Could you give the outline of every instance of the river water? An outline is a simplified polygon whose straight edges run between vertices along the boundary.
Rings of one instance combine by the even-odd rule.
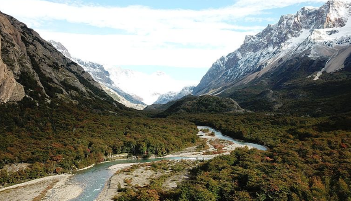
[[[117,164],[132,163],[143,163],[164,160],[173,160],[188,159],[185,157],[168,157],[166,158],[147,159],[131,160],[120,160],[114,161],[98,164],[88,169],[77,172],[70,180],[71,183],[79,184],[83,188],[83,192],[80,196],[76,198],[70,201],[91,201],[95,200],[103,189],[105,184],[108,180],[114,173],[114,171],[108,169],[109,167]],[[223,135],[221,132],[209,127],[203,126],[198,126],[198,129],[209,129],[210,131],[215,133],[216,137],[226,140],[234,142],[234,143],[259,149],[260,150],[267,150],[267,148],[261,145],[239,141]]]
[[[70,201],[91,201],[95,200],[103,189],[105,184],[108,180],[113,175],[115,171],[107,169],[112,165],[128,163],[142,163],[163,160],[161,157],[156,159],[134,160],[120,160],[109,162],[98,164],[88,169],[77,172],[71,179],[71,183],[75,183],[80,185],[83,189],[82,194],[76,198]]]
[[[210,127],[204,126],[198,126],[198,129],[209,129],[210,132],[214,132],[216,137],[220,138],[221,139],[230,141],[236,144],[237,144],[254,148],[265,151],[267,150],[267,147],[263,146],[258,144],[245,142],[238,140],[236,140],[230,137],[223,135],[221,132],[214,129]]]

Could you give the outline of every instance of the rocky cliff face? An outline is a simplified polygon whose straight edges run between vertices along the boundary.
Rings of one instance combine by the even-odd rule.
[[[351,10],[351,3],[341,0],[333,0],[328,2],[320,8],[303,8],[294,15],[286,15],[281,17],[278,23],[274,25],[270,25],[260,33],[254,36],[247,36],[243,44],[239,49],[215,62],[207,73],[202,79],[200,83],[194,90],[194,94],[219,94],[226,88],[233,86],[239,86],[249,83],[253,80],[257,79],[270,72],[279,70],[281,64],[294,58],[300,58],[307,57],[315,60],[320,59],[330,60],[345,51],[350,46],[351,30],[350,14]],[[314,79],[318,79],[318,75],[324,72],[334,72],[343,67],[341,66],[328,67],[327,65],[321,67],[311,74]]]
[[[3,103],[22,100],[25,95],[23,86],[16,81],[14,77],[14,74],[8,69],[6,64],[3,63],[1,56],[1,40],[0,42],[0,102]],[[0,36],[0,40],[2,39]]]
[[[30,29],[25,25],[12,17],[0,12],[0,29],[1,45],[0,78],[0,102],[19,101],[25,96],[30,99],[35,100],[44,100],[49,101],[53,98],[75,99],[83,97],[88,98],[93,98],[106,99],[108,96],[103,91],[100,85],[81,67],[64,56],[59,52],[49,43],[42,39],[34,30]]]

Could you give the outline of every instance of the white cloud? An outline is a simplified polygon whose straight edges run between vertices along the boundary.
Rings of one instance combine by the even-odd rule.
[[[171,33],[160,31],[159,33],[149,36],[127,35],[84,35],[78,34],[56,33],[38,30],[45,39],[51,39],[58,40],[64,44],[70,50],[71,54],[77,57],[105,64],[114,65],[154,65],[163,66],[186,67],[209,67],[217,59],[221,56],[233,51],[241,44],[244,38],[245,34],[227,31],[224,31],[220,33],[214,32],[208,32],[205,34],[193,32],[194,33],[175,32]],[[201,41],[211,40],[213,44],[206,44]],[[187,42],[194,46],[190,48]],[[221,37],[217,37],[219,33]]]
[[[116,86],[117,86],[127,93],[136,95],[140,97],[144,103],[150,105],[154,103],[158,98],[162,94],[164,94],[170,91],[179,92],[183,87],[188,86],[193,86],[198,84],[198,82],[176,80],[164,73],[157,72],[152,74],[147,74],[130,70],[126,70],[119,68],[111,67],[107,66],[106,69],[110,72],[111,78],[114,82]]]
[[[325,0],[239,0],[232,6],[219,9],[197,10],[184,10],[180,9],[168,10],[156,9],[140,6],[116,7],[106,7],[94,5],[80,5],[50,2],[39,0],[0,0],[0,10],[13,16],[38,29],[39,33],[46,39],[52,39],[64,43],[74,56],[112,65],[153,65],[183,67],[210,67],[213,62],[221,56],[233,51],[238,48],[247,34],[253,34],[264,28],[259,26],[253,27],[237,26],[237,21],[260,13],[267,9],[283,7],[298,3],[309,2],[325,2]],[[128,34],[102,35],[76,34],[64,33],[63,29],[61,33],[51,31],[40,25],[46,21],[64,20],[73,23],[82,23],[97,27],[105,27],[122,30]]]
[[[323,3],[328,1],[326,0],[263,0],[265,1],[259,0],[238,0],[235,4],[234,6],[244,8],[249,7],[255,10],[256,10],[260,11],[269,9],[286,7],[291,5],[303,3]]]

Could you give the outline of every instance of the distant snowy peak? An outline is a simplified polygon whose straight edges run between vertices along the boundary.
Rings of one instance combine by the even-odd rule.
[[[104,90],[117,101],[125,105],[125,106],[137,109],[142,109],[146,107],[146,106],[139,98],[129,94],[124,91],[120,88],[118,86],[111,78],[110,74],[103,65],[89,61],[85,61],[81,59],[73,57],[71,55],[65,46],[58,42],[52,40],[48,41],[59,51],[65,56],[80,65],[87,72],[98,82],[102,85]]]
[[[188,95],[192,95],[193,91],[193,88],[194,90],[195,86],[187,86],[189,87],[185,87],[179,92],[169,92],[165,94],[160,95],[158,99],[153,103],[156,104],[165,104],[171,101],[179,100],[180,99]]]
[[[107,67],[107,70],[110,72],[111,78],[118,87],[122,89],[126,92],[135,96],[140,97],[140,100],[149,105],[153,104],[161,95],[169,92],[170,91],[179,91],[185,86],[194,85],[194,83],[190,81],[175,80],[172,77],[165,73],[160,71],[151,74],[143,73],[138,71],[128,70],[117,67],[110,66],[112,67]]]
[[[62,53],[65,57],[70,58],[71,58],[71,54],[69,52],[66,48],[67,47],[63,46],[60,42],[57,42],[52,40],[47,41],[52,44],[58,51]]]
[[[85,61],[81,59],[73,57],[71,55],[65,46],[64,46],[59,42],[55,42],[57,41],[50,40],[49,42],[59,51],[65,56],[78,64],[84,68],[84,70],[91,74],[94,79],[100,83],[101,83],[110,87],[113,85],[113,81],[110,78],[109,72],[105,70],[104,66],[100,64],[89,61]]]
[[[256,78],[261,76],[288,59],[296,56],[323,57],[330,57],[334,55],[339,51],[346,48],[350,45],[351,27],[351,20],[349,20],[351,11],[351,2],[340,0],[333,0],[328,2],[319,8],[304,7],[294,15],[286,15],[282,16],[277,24],[273,25],[269,25],[261,32],[254,36],[247,36],[242,46],[234,52],[217,60],[203,78],[200,83],[194,90],[194,94],[215,94],[220,92],[222,87],[235,84],[245,84]]]

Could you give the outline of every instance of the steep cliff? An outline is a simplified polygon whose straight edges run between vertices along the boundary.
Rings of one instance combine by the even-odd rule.
[[[5,65],[1,57],[1,41],[0,43],[0,102],[3,103],[22,100],[24,96],[25,95],[23,86],[16,81],[12,72],[8,69],[6,63]],[[2,39],[0,36],[0,40]]]
[[[74,62],[67,58],[58,51],[49,43],[42,39],[36,32],[12,17],[2,13],[0,13],[1,60],[0,65],[0,102],[19,101],[24,97],[35,102],[45,101],[49,103],[52,98],[60,98],[69,101],[76,102],[82,98],[106,100],[112,103],[113,101],[103,90],[99,84],[81,67]]]

